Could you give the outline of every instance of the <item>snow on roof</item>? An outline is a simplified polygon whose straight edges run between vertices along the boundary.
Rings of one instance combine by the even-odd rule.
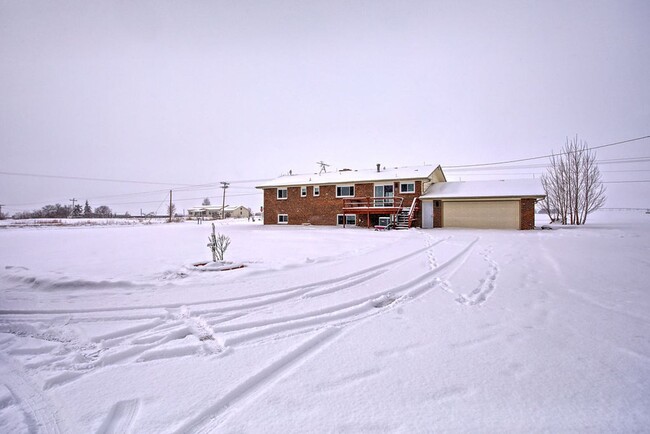
[[[541,183],[540,179],[516,179],[518,180],[474,181],[444,182],[431,185],[424,194],[419,198],[424,199],[463,198],[498,197],[542,197],[546,195]]]
[[[335,184],[361,182],[391,181],[398,180],[415,180],[429,178],[437,166],[425,165],[421,166],[382,168],[379,173],[376,169],[358,170],[344,170],[322,173],[286,175],[264,182],[255,188],[266,188],[284,186],[293,186],[314,185]]]

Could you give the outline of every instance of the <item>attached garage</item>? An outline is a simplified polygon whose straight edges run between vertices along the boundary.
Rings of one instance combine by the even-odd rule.
[[[533,229],[535,220],[535,204],[537,200],[542,199],[545,195],[540,181],[532,180],[449,182],[442,182],[431,185],[420,199],[422,203],[422,228],[447,227],[498,229]]]
[[[520,204],[519,200],[494,200],[490,201],[444,201],[442,205],[442,225],[446,227],[477,228],[514,229],[520,229]]]

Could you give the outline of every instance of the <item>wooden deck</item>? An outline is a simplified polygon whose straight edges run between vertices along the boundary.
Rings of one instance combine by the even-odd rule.
[[[366,215],[367,228],[370,228],[370,215],[384,214],[391,215],[397,215],[403,208],[403,203],[404,199],[400,197],[393,197],[389,198],[383,197],[365,197],[363,198],[355,198],[345,199],[342,210],[344,215]],[[343,225],[345,228],[345,219]]]

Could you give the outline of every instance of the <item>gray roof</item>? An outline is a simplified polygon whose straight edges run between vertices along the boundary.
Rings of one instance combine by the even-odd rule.
[[[476,181],[448,182],[437,183],[430,186],[420,199],[470,198],[479,198],[522,197],[541,198],[546,196],[545,192],[539,179],[516,179],[518,180]]]
[[[317,173],[307,174],[286,175],[262,183],[255,188],[266,188],[292,186],[321,185],[330,184],[339,184],[365,182],[394,181],[405,180],[420,180],[429,178],[437,167],[428,164],[423,166],[399,167],[382,169],[378,173],[376,169],[335,171],[318,174]]]

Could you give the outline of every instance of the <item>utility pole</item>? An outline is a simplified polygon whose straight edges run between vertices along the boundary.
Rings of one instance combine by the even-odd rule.
[[[225,219],[225,200],[226,190],[229,186],[229,183],[227,182],[221,182],[223,191],[222,211],[221,216],[222,219]]]
[[[76,198],[73,198],[69,200],[72,202],[71,216],[74,216],[75,210],[75,206]]]
[[[170,190],[169,201],[170,199],[169,206],[169,221],[171,224],[172,220],[172,190]]]

